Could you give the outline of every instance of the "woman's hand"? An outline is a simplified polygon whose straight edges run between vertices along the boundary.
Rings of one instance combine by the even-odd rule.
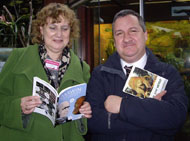
[[[33,112],[35,108],[36,107],[40,105],[42,103],[39,96],[28,96],[21,98],[21,105],[20,103],[22,111],[24,114],[29,114]]]
[[[81,106],[79,110],[81,114],[84,114],[84,117],[89,118],[93,117],[92,116],[92,113],[90,104],[89,103],[85,101],[82,106]]]

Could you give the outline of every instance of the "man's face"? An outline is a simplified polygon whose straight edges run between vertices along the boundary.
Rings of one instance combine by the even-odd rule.
[[[117,51],[122,59],[129,63],[132,63],[137,61],[144,55],[145,51],[145,45],[147,38],[147,32],[143,32],[143,30],[139,24],[137,17],[136,17],[132,15],[126,15],[128,16],[121,17],[116,20],[114,26],[114,33],[115,46]]]

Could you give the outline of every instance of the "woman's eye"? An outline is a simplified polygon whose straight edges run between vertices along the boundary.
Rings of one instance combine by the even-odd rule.
[[[64,31],[68,31],[69,29],[69,27],[62,27],[61,30]]]
[[[52,30],[55,30],[57,28],[53,27],[50,26],[49,28]]]
[[[67,28],[62,28],[63,31],[67,31],[69,29]]]

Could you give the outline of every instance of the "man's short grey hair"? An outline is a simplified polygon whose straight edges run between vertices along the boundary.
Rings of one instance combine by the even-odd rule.
[[[114,26],[115,22],[118,18],[123,17],[128,15],[132,15],[136,17],[137,17],[138,20],[140,25],[143,30],[143,32],[146,32],[146,28],[144,20],[138,13],[130,9],[125,9],[123,10],[122,10],[115,14],[112,24],[112,31],[114,31]]]

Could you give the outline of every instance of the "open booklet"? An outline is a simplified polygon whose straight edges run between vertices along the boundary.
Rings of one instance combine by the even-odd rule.
[[[82,118],[83,114],[81,114],[79,113],[79,109],[85,99],[86,92],[86,88],[87,84],[85,83],[80,84],[69,87],[63,90],[58,94],[57,92],[50,84],[43,80],[37,77],[34,77],[33,82],[33,95],[36,96],[40,96],[42,103],[41,105],[35,108],[34,112],[39,113],[43,115],[48,117],[50,119],[54,126],[58,124],[62,124],[66,122]]]
[[[168,80],[158,75],[146,70],[133,66],[128,78],[124,86],[123,91],[124,92],[140,98],[152,98],[162,91],[166,89],[165,88],[167,84]]]

